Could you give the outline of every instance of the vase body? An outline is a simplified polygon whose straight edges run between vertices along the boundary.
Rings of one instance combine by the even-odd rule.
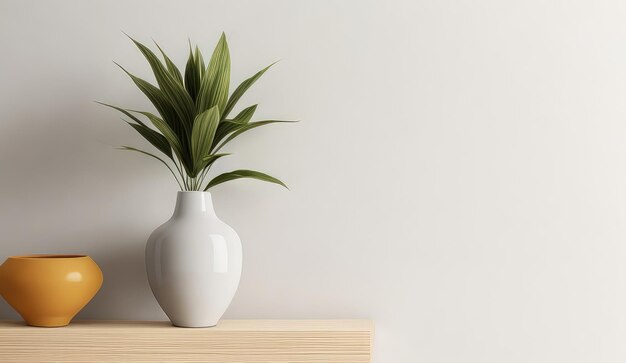
[[[175,210],[171,218],[152,233],[148,240],[146,248],[146,266],[149,283],[153,293],[161,307],[175,326],[186,327],[207,327],[216,325],[228,307],[239,285],[242,267],[242,248],[240,240],[236,232],[217,217],[214,211],[210,192],[178,192]]]
[[[98,266],[89,256],[79,255],[28,255],[9,257],[0,267],[0,293],[5,299],[22,317],[28,325],[44,327],[55,327],[68,325],[73,317],[89,302],[101,287],[103,279],[102,273]]]

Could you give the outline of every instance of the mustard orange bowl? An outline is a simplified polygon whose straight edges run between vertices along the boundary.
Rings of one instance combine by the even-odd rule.
[[[41,255],[10,256],[0,267],[0,294],[22,317],[28,325],[44,327],[56,327],[68,325],[74,316],[93,298],[102,285],[103,275],[97,264],[88,255],[71,255],[41,254]]]

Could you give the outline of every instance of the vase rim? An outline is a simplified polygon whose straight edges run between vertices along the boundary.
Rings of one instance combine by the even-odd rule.
[[[187,193],[191,194],[194,193],[211,194],[209,191],[178,191],[178,193]]]
[[[27,255],[19,255],[7,257],[10,259],[30,259],[35,260],[40,259],[38,260],[59,259],[69,259],[86,258],[90,257],[88,255],[76,254],[31,254]]]

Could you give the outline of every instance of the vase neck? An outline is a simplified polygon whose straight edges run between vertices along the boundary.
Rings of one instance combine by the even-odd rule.
[[[208,216],[216,216],[213,206],[211,195],[209,192],[185,192],[179,191],[177,195],[177,199],[173,217],[174,218],[186,216],[195,216],[201,215]]]

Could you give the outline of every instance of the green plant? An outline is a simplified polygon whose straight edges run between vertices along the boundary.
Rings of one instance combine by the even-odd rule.
[[[224,182],[241,178],[251,178],[286,186],[283,182],[269,175],[254,170],[237,170],[216,176],[205,184],[205,179],[212,165],[219,159],[230,154],[218,152],[228,143],[241,134],[257,127],[275,123],[296,122],[275,120],[250,121],[258,105],[253,105],[246,108],[230,119],[230,113],[243,95],[274,63],[263,69],[244,81],[229,95],[230,71],[230,56],[225,34],[223,32],[207,66],[197,45],[194,52],[190,42],[189,57],[183,74],[159,46],[155,43],[163,57],[164,63],[146,46],[129,37],[147,60],[157,81],[158,87],[132,74],[116,63],[132,80],[154,105],[160,117],[150,112],[131,110],[103,103],[98,103],[118,110],[133,121],[125,121],[158,150],[166,156],[166,161],[155,154],[124,145],[121,149],[135,151],[152,157],[162,162],[170,171],[176,180],[181,190],[192,191],[206,190]],[[144,122],[140,117],[149,121]],[[168,158],[173,167],[167,161]]]

